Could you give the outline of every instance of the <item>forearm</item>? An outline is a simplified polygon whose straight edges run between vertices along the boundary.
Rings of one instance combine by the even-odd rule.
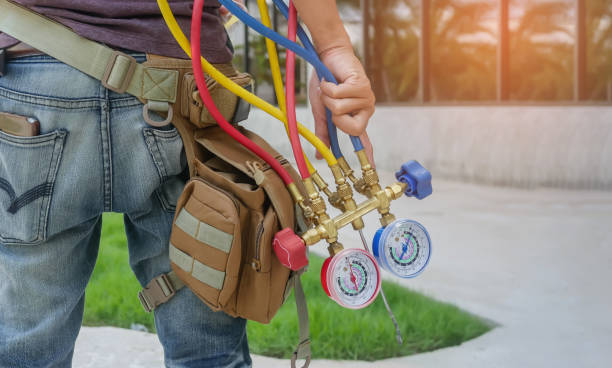
[[[350,39],[343,25],[338,12],[335,0],[293,0],[296,8],[302,21],[308,28],[311,34],[316,50],[320,54],[332,49],[346,47],[352,48]]]

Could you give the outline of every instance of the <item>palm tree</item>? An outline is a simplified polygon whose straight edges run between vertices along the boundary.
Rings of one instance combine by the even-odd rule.
[[[544,100],[548,101],[569,100],[573,99],[574,35],[574,28],[575,20],[570,18],[572,2],[564,1],[552,2],[531,2],[527,4],[523,15],[516,30],[511,31],[510,54],[510,91],[511,99],[518,100]]]
[[[497,5],[489,1],[473,2],[468,2],[457,0],[435,0],[432,5],[431,25],[432,95],[434,100],[442,101],[465,100],[495,100],[496,66],[496,57],[495,34],[486,24],[486,20],[491,18],[495,11]]]
[[[408,101],[416,97],[418,90],[418,38],[415,31],[418,26],[418,19],[412,16],[415,12],[414,1],[402,0],[370,0],[373,31],[371,35],[369,51],[371,56],[369,68],[371,82],[379,102]],[[408,12],[397,12],[399,7],[404,7]]]

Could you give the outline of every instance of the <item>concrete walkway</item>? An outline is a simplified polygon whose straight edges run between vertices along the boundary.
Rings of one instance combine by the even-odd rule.
[[[536,367],[609,367],[612,360],[612,287],[612,193],[540,189],[531,191],[435,181],[433,196],[423,201],[404,199],[394,204],[393,211],[400,217],[408,217],[423,223],[431,233],[434,250],[432,260],[427,271],[419,278],[401,283],[440,300],[447,301],[499,325],[491,332],[459,346],[419,355],[370,363],[313,360],[312,367]],[[74,361],[74,367],[163,367],[162,351],[155,335],[110,328],[84,328],[78,338]],[[289,361],[254,357],[254,367],[289,367]],[[344,246],[360,246],[358,235],[346,230],[341,237]],[[370,240],[377,224],[376,216],[368,215],[366,234]],[[390,182],[392,175],[381,173],[381,177]],[[325,247],[318,245],[317,252],[323,251]]]

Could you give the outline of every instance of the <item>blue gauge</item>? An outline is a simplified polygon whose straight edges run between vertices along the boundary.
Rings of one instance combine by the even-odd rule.
[[[416,276],[421,273],[428,264],[431,254],[431,243],[429,235],[425,228],[419,223],[415,221],[404,219],[399,219],[384,228],[379,229],[376,233],[373,242],[373,252],[380,266],[395,275],[402,278],[411,278]]]

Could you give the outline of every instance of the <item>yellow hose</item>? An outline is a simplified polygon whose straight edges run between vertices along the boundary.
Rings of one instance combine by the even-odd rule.
[[[236,23],[240,20],[235,16],[232,16],[224,25],[224,27],[228,30]]]
[[[205,59],[202,57],[203,70],[228,90],[255,106],[266,112],[277,119],[286,124],[286,115],[279,109],[273,106],[262,99],[246,90],[234,82],[218,70]],[[157,4],[168,27],[175,39],[186,54],[191,58],[191,48],[190,43],[180,28],[169,6],[167,0],[157,0]],[[300,123],[298,123],[298,132],[305,138],[319,151],[329,166],[337,165],[337,161],[328,147],[313,133]]]

